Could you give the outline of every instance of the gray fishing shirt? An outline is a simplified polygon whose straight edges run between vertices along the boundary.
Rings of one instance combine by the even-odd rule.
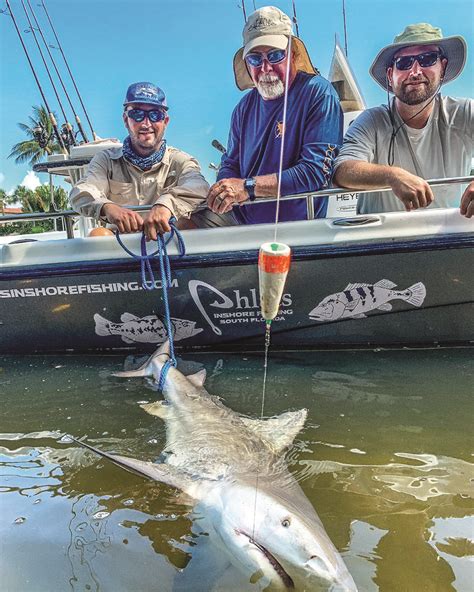
[[[188,154],[175,148],[168,146],[161,162],[155,165],[149,171],[143,171],[123,158],[121,147],[106,149],[96,154],[90,163],[86,174],[74,187],[69,195],[72,208],[82,215],[98,219],[103,205],[111,202],[121,205],[140,205],[161,204],[170,209],[174,216],[178,218],[191,212],[206,199],[209,189],[209,185],[202,175],[197,160]]]
[[[470,175],[473,152],[474,100],[465,98],[457,99],[438,95],[435,100],[434,108],[425,127],[421,129],[410,128],[406,125],[401,126],[395,138],[394,155],[394,165],[402,168],[424,179],[465,176]],[[388,152],[392,131],[392,127],[387,106],[383,105],[365,111],[351,124],[346,133],[343,145],[336,160],[335,171],[342,162],[349,160],[359,160],[376,164],[388,165]],[[358,199],[357,212],[362,214],[404,210],[404,205],[392,192],[361,194]],[[434,201],[430,207],[458,207],[464,186],[454,185],[450,186],[433,187]],[[392,106],[396,130],[402,121],[394,106]]]

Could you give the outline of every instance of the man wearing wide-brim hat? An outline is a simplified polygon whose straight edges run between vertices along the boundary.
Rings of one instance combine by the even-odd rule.
[[[335,165],[334,184],[353,189],[368,189],[380,187],[392,187],[392,192],[366,194],[358,198],[358,213],[372,213],[432,207],[458,207],[461,193],[458,185],[430,188],[425,179],[465,176],[470,174],[473,150],[474,100],[466,98],[460,99],[440,95],[441,87],[459,76],[465,64],[467,51],[465,41],[461,36],[443,37],[441,30],[426,23],[408,25],[392,42],[378,53],[370,69],[370,73],[376,82],[387,92],[388,104],[365,111],[352,123],[345,136],[344,143]],[[474,182],[461,195],[460,213],[469,218],[474,215]]]
[[[318,74],[311,62],[303,42],[293,35],[291,19],[275,6],[265,6],[248,16],[243,32],[243,46],[237,52],[233,60],[235,80],[239,90],[251,89],[239,102],[232,115],[227,149],[222,159],[217,182],[212,186],[207,199],[209,209],[192,215],[191,220],[198,226],[216,226],[275,222],[276,203],[263,200],[255,204],[248,204],[256,198],[275,198],[280,179],[282,196],[324,189],[330,184],[334,159],[342,142],[343,117],[338,97],[330,83]],[[299,220],[307,218],[306,199],[282,201],[279,210],[279,221]],[[325,217],[328,198],[316,198],[314,206],[316,217]],[[286,126],[284,122],[285,88],[287,92]],[[281,176],[279,171],[282,142],[284,143]]]

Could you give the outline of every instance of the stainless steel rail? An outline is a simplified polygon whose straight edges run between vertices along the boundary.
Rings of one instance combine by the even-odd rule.
[[[80,215],[73,210],[64,210],[56,212],[37,212],[29,213],[0,215],[0,223],[32,221],[63,218],[68,238],[74,238],[72,228],[72,218]],[[284,196],[279,199],[288,200],[306,198],[307,202],[308,219],[314,219],[313,197],[334,197],[351,193],[359,193],[357,194],[380,192],[387,192],[393,190],[389,187],[383,187],[366,190],[335,188],[313,192]],[[473,176],[457,177],[427,180],[429,186],[437,186],[469,183],[474,180],[474,174]],[[152,205],[144,205],[142,206],[122,206],[135,211],[149,211]],[[251,203],[263,202],[267,203],[276,201],[276,198],[260,198]],[[203,205],[196,209],[203,209],[207,206]]]

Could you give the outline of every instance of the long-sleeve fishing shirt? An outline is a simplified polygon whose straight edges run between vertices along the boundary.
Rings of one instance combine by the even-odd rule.
[[[331,84],[321,76],[298,72],[289,90],[281,183],[281,196],[320,190],[327,188],[331,181],[334,161],[342,144],[343,130],[343,116],[338,97]],[[217,179],[230,178],[244,178],[275,173],[278,175],[283,126],[283,111],[284,97],[265,101],[254,88],[237,105],[232,115],[227,150],[222,159]],[[246,205],[232,210],[235,216],[242,224],[273,222],[275,218],[276,202]],[[306,219],[306,199],[298,199],[280,202],[279,221],[285,221]],[[315,217],[325,217],[327,209],[327,198],[316,198],[315,203]]]
[[[165,206],[178,218],[191,212],[205,200],[210,186],[202,175],[197,160],[188,154],[175,148],[168,146],[161,162],[157,164],[147,171],[143,171],[123,158],[121,147],[106,149],[96,154],[89,164],[87,173],[74,187],[69,195],[72,208],[82,215],[98,219],[103,205],[111,202],[121,205],[140,205],[161,204]]]

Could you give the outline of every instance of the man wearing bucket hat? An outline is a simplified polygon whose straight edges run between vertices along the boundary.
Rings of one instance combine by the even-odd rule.
[[[344,139],[344,144],[336,161],[334,181],[337,185],[353,189],[368,189],[379,187],[392,187],[392,192],[366,194],[358,198],[358,213],[372,213],[402,210],[411,210],[423,207],[453,207],[459,204],[460,190],[454,186],[430,188],[424,179],[465,176],[470,174],[473,150],[474,104],[473,99],[458,99],[439,95],[440,87],[460,75],[466,61],[466,43],[461,36],[443,37],[441,30],[425,23],[408,25],[405,30],[395,38],[394,43],[384,48],[379,52],[370,69],[371,75],[380,86],[395,97],[388,104],[365,111],[350,126]],[[474,215],[474,182],[461,195],[460,213],[469,218]]]
[[[323,189],[330,184],[334,160],[342,140],[343,117],[338,97],[329,82],[320,76],[311,63],[303,42],[292,34],[292,24],[290,18],[276,7],[268,6],[259,9],[249,16],[243,31],[244,46],[234,56],[234,71],[236,84],[240,90],[252,89],[239,102],[232,115],[230,132],[226,152],[223,156],[217,182],[212,186],[208,196],[208,209],[194,213],[190,219],[197,226],[218,226],[273,222],[275,218],[276,202],[247,204],[257,198],[276,198],[281,149],[284,136],[284,145],[281,177],[281,196]],[[279,214],[279,221],[306,219],[306,199],[281,202]],[[316,217],[325,217],[328,198],[315,199]],[[288,89],[286,125],[283,120],[285,85]]]
[[[124,102],[123,121],[129,134],[125,139],[122,147],[103,150],[91,160],[86,175],[71,189],[70,200],[73,208],[82,215],[97,218],[103,217],[116,226],[121,233],[137,232],[143,229],[148,239],[156,240],[157,234],[170,231],[169,220],[173,215],[177,218],[188,214],[205,199],[209,186],[201,174],[198,162],[188,154],[167,145],[164,135],[169,119],[165,96],[160,88],[150,82],[140,82],[129,85]],[[121,206],[126,205],[150,205],[154,205],[145,219],[138,213]]]

